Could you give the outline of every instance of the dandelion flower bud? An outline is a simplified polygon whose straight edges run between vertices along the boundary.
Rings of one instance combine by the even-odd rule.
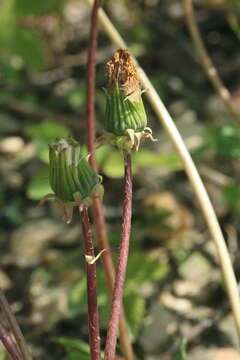
[[[104,126],[106,134],[105,136],[108,141],[122,149],[127,150],[138,150],[139,144],[142,137],[151,137],[151,129],[147,128],[147,119],[141,95],[142,93],[136,68],[128,51],[124,49],[119,49],[114,55],[113,59],[106,64],[106,69],[108,81],[108,86],[106,92],[107,97],[106,108],[106,112],[104,122]]]
[[[80,145],[76,141],[71,138],[68,139],[61,139],[56,143],[49,145],[49,182],[54,194],[47,195],[42,202],[48,199],[53,199],[58,206],[63,218],[66,222],[70,222],[72,217],[73,207],[76,206],[88,206],[91,204],[91,200],[94,195],[103,195],[103,188],[101,184],[101,179],[91,167],[87,160],[87,157],[81,153]]]

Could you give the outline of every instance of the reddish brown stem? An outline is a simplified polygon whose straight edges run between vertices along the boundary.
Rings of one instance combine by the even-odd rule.
[[[90,29],[89,42],[87,62],[87,77],[86,81],[87,91],[87,136],[88,152],[93,155],[90,158],[90,162],[93,168],[97,170],[96,156],[94,156],[95,150],[96,129],[95,120],[95,85],[96,63],[96,51],[97,45],[98,23],[98,10],[100,6],[100,0],[95,0],[93,5],[91,17],[91,25]]]
[[[123,293],[123,289],[126,272],[128,256],[130,235],[131,233],[132,202],[132,181],[131,158],[131,154],[127,153],[124,153],[125,174],[124,181],[124,195],[123,216],[122,231],[118,264],[115,285],[114,289],[109,323],[105,351],[105,360],[114,360],[115,358],[118,324],[119,326],[119,318],[122,301]]]
[[[87,277],[87,286],[88,308],[88,312],[89,334],[89,340],[91,356],[91,360],[100,360],[101,357],[100,352],[100,333],[99,320],[97,299],[96,276],[96,266],[95,262],[91,264],[86,257]],[[84,238],[85,255],[91,257],[91,260],[95,258],[92,240],[92,236],[89,221],[87,208],[83,207],[82,209],[79,209],[82,224],[83,240]]]
[[[11,359],[16,360],[22,360],[22,359],[15,343],[2,324],[0,324],[0,339],[2,342],[5,348],[9,354],[11,358]]]
[[[18,347],[23,359],[26,360],[31,360],[32,358],[28,350],[28,346],[27,345],[24,337],[16,319],[6,298],[2,291],[0,291],[0,307],[2,311],[6,317],[7,321],[8,321],[9,327],[14,335],[17,346]]]
[[[89,42],[87,66],[87,79],[86,83],[87,91],[87,135],[88,151],[91,155],[90,158],[90,162],[95,171],[98,172],[95,151],[96,130],[95,121],[95,75],[97,39],[98,27],[98,11],[100,4],[100,0],[95,0],[92,10],[91,23]],[[104,218],[102,205],[99,198],[95,198],[93,201],[93,211],[96,228],[98,244],[100,250],[105,249],[106,251],[102,254],[101,259],[105,275],[110,292],[112,293],[114,288],[115,275],[115,271],[113,263],[107,235],[105,219]],[[120,316],[120,322],[119,327],[120,335],[120,339],[122,346],[122,350],[126,360],[132,360],[134,356],[128,334],[128,329],[123,310],[122,309]]]
[[[104,272],[111,295],[114,289],[115,275],[115,270],[112,259],[111,252],[108,241],[106,229],[105,219],[104,219],[102,206],[99,198],[94,198],[93,205],[94,218],[96,223],[96,228],[98,240],[98,245],[100,250],[104,249],[108,250],[102,254],[101,259],[102,264]],[[134,356],[132,346],[129,337],[129,331],[125,317],[123,308],[121,308],[119,323],[119,333],[120,341],[122,346],[122,350],[125,360],[133,360]]]

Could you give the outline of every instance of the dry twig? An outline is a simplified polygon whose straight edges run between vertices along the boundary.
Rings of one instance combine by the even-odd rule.
[[[201,37],[194,14],[192,0],[183,0],[184,4],[186,18],[188,27],[195,47],[202,65],[202,66],[206,73],[216,92],[228,109],[231,115],[236,119],[240,121],[240,113],[236,110],[234,105],[231,99],[231,96],[228,90],[223,83],[219,75],[217,70],[212,61],[209,55]]]

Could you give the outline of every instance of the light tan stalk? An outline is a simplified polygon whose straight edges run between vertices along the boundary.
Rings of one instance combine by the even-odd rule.
[[[203,68],[207,75],[212,85],[219,97],[225,105],[231,114],[236,120],[240,121],[240,113],[238,113],[231,99],[231,96],[228,90],[223,83],[219,75],[217,70],[212,61],[208,53],[203,41],[195,18],[192,0],[183,0],[185,12],[186,19],[190,34],[198,55]]]

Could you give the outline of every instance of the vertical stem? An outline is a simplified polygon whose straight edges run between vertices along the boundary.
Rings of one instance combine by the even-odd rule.
[[[7,331],[1,323],[0,326],[0,339],[2,342],[5,348],[9,354],[11,358],[11,359],[16,360],[22,360],[22,359],[18,350],[16,344],[12,339],[10,335],[9,335]]]
[[[91,356],[91,360],[100,360],[101,357],[100,352],[100,333],[99,320],[97,299],[96,276],[96,263],[90,263],[86,260],[87,274],[87,285],[88,307],[88,312],[89,334],[89,340]],[[84,239],[85,255],[89,256],[93,259],[95,258],[92,240],[92,236],[89,221],[87,208],[85,206],[81,209],[79,208],[82,225],[83,239]]]
[[[87,95],[87,137],[88,151],[91,155],[89,160],[94,170],[98,173],[95,150],[96,131],[95,120],[95,83],[96,61],[97,36],[98,32],[98,12],[100,5],[100,0],[95,0],[93,4],[92,10],[88,52],[87,65],[87,77],[86,81]],[[115,277],[115,271],[112,259],[110,246],[109,245],[102,205],[99,198],[97,197],[93,199],[93,212],[97,235],[98,245],[100,250],[105,249],[106,251],[102,254],[101,259],[104,272],[110,292],[113,292]],[[129,337],[127,325],[123,309],[122,308],[120,316],[119,330],[120,334],[120,339],[124,356],[126,360],[133,360],[133,351]]]
[[[114,360],[115,356],[117,337],[117,332],[118,328],[120,311],[122,302],[123,292],[123,288],[126,272],[128,256],[130,235],[131,233],[132,202],[132,181],[131,158],[131,153],[124,153],[125,174],[124,179],[124,195],[123,216],[122,231],[119,256],[118,265],[115,284],[113,295],[110,317],[107,335],[106,345],[105,350],[105,360]]]
[[[0,289],[0,307],[2,311],[5,315],[7,319],[9,326],[13,333],[17,344],[24,360],[31,360],[32,358],[30,354],[24,337],[16,319],[6,298],[2,291]]]
[[[100,0],[95,0],[93,5],[91,17],[91,25],[90,29],[89,42],[87,62],[87,76],[86,80],[87,96],[87,138],[88,152],[92,155],[89,160],[93,168],[97,171],[97,166],[95,154],[96,125],[95,122],[95,86],[96,64],[96,51],[97,45],[98,23],[98,12],[100,5]]]
[[[96,229],[98,241],[98,245],[100,250],[105,249],[107,250],[101,255],[101,260],[103,267],[104,272],[108,287],[111,294],[113,293],[115,280],[115,269],[113,263],[110,246],[109,245],[106,229],[106,225],[105,220],[103,214],[103,209],[99,198],[94,198],[93,203],[93,207],[94,219],[96,223]],[[126,320],[123,307],[121,307],[119,322],[119,335],[120,339],[121,347],[125,360],[133,360],[134,356],[131,342],[129,336],[129,331]]]

